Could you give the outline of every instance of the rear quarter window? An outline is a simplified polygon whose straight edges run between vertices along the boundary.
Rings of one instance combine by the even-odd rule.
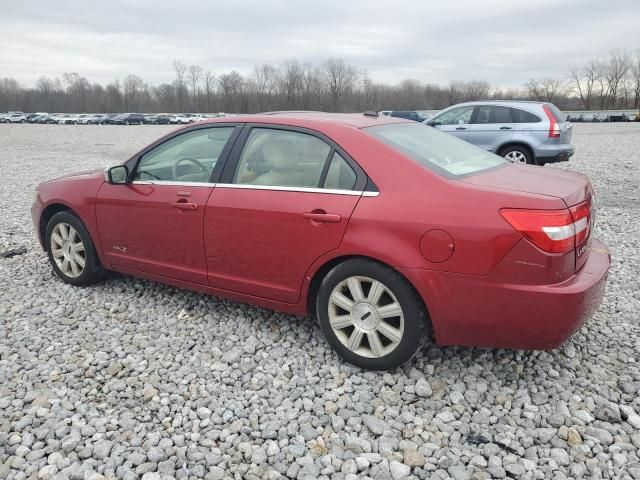
[[[512,115],[514,123],[536,123],[541,122],[541,118],[534,114],[530,112],[516,108],[512,108]]]

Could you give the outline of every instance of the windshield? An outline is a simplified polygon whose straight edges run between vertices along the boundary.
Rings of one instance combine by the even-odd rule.
[[[454,178],[469,175],[508,164],[509,162],[499,156],[483,150],[463,141],[423,124],[413,123],[400,123],[369,127],[362,130],[393,148],[415,160],[427,168],[447,177]]]

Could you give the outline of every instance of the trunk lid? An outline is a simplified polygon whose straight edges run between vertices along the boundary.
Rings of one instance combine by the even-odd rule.
[[[579,173],[559,169],[528,165],[512,164],[498,169],[492,170],[465,178],[460,181],[479,186],[541,195],[545,195],[562,199],[568,207],[580,203],[586,199],[590,190],[590,183],[587,177]]]

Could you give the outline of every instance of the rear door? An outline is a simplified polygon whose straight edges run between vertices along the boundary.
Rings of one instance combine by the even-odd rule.
[[[214,287],[288,303],[296,303],[299,299],[304,276],[313,262],[319,257],[339,246],[347,224],[366,184],[366,178],[355,162],[327,138],[311,131],[258,125],[247,127],[231,155],[219,182],[208,201],[204,221],[204,231],[209,283]]]
[[[446,111],[432,118],[428,123],[430,125],[437,129],[455,136],[463,140],[468,140],[471,120],[474,109],[474,105],[467,105],[454,108]]]
[[[511,108],[497,105],[479,105],[476,109],[472,121],[468,138],[469,142],[487,151],[495,152],[502,145],[508,142],[513,136],[515,126],[511,116]]]

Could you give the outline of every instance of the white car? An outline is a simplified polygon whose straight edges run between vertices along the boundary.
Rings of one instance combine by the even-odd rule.
[[[172,124],[189,124],[193,122],[192,118],[187,116],[184,114],[175,114],[170,116],[169,122]]]
[[[76,123],[79,124],[88,124],[89,119],[93,116],[92,115],[86,114],[81,114],[76,117]]]
[[[15,113],[11,115],[7,118],[8,123],[26,123],[27,119],[26,120],[26,115],[22,113]]]

